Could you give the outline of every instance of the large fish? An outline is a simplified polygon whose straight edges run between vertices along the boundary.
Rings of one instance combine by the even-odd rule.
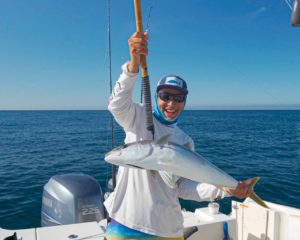
[[[170,142],[171,135],[167,135],[156,141],[142,141],[126,144],[116,148],[109,152],[105,156],[105,161],[115,165],[130,167],[140,168],[159,171],[162,177],[167,184],[172,187],[172,182],[169,175],[172,174],[199,182],[212,184],[225,190],[228,189],[234,189],[238,186],[238,181],[214,165],[198,154],[183,146]],[[254,191],[252,191],[249,197],[265,208],[269,208],[263,200],[256,195]],[[257,176],[252,183],[252,189],[259,179]]]

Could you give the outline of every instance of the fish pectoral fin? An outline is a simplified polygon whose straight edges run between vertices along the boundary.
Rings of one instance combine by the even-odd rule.
[[[174,189],[176,185],[173,180],[172,174],[166,171],[159,171],[159,173],[161,177],[165,183],[168,187]]]
[[[141,167],[130,164],[126,164],[126,166],[133,168],[140,169],[144,169]]]
[[[168,143],[170,140],[172,136],[172,134],[168,134],[155,141],[155,144],[157,144],[161,146]]]

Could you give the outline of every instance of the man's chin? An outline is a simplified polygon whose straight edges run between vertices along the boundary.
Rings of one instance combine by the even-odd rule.
[[[175,120],[178,114],[177,113],[173,114],[164,113],[164,114],[169,121],[171,121]]]

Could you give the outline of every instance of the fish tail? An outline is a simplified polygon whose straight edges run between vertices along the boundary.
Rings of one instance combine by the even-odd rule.
[[[254,189],[249,196],[249,198],[250,198],[255,201],[255,202],[261,206],[269,209],[269,206],[254,192]],[[259,177],[255,177],[255,180],[252,182],[251,187],[253,190],[254,188],[254,187],[259,180],[260,179]]]

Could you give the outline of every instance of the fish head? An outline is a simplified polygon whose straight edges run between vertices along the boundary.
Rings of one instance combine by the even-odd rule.
[[[140,163],[151,154],[152,145],[151,145],[150,141],[140,141],[142,142],[137,142],[126,144],[123,145],[115,148],[109,152],[105,155],[105,161],[115,165],[124,166],[138,167],[142,167]]]

